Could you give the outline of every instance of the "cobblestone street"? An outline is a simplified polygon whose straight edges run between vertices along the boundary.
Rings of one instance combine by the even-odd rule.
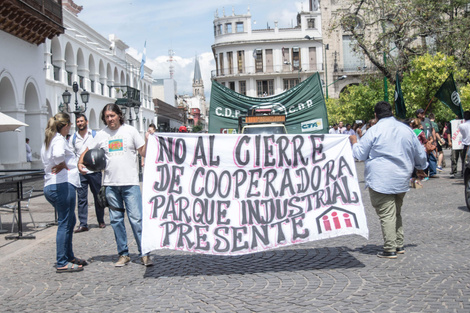
[[[377,258],[376,253],[381,250],[383,242],[378,219],[370,203],[367,190],[362,193],[369,230],[369,240],[356,236],[347,236],[308,243],[251,255],[231,257],[208,256],[165,250],[151,252],[155,266],[146,268],[140,264],[132,234],[128,233],[130,241],[131,265],[116,269],[112,263],[117,261],[116,245],[112,228],[99,229],[90,209],[90,231],[74,235],[74,249],[76,256],[89,260],[89,265],[80,273],[55,274],[55,226],[32,230],[28,215],[24,216],[26,228],[37,237],[33,240],[10,241],[0,238],[0,312],[152,312],[156,311],[217,312],[470,312],[470,270],[469,261],[470,213],[465,206],[463,178],[449,179],[450,165],[449,150],[446,150],[447,165],[440,177],[424,182],[424,188],[411,190],[406,197],[403,209],[406,253],[393,260]],[[35,219],[42,225],[54,220],[53,210],[42,197],[33,200],[31,205]],[[356,163],[359,178],[363,186],[363,163]],[[10,226],[11,215],[2,214],[2,220],[6,229]]]

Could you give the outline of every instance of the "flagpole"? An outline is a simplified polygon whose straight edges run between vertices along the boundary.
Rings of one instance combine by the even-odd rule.
[[[427,110],[434,99],[434,95],[431,100],[429,102],[425,110],[424,111],[425,114]]]

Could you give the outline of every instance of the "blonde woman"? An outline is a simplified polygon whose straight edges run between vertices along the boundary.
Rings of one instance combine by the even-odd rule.
[[[56,211],[58,216],[58,226],[56,238],[57,261],[56,268],[57,273],[82,271],[87,262],[75,257],[72,248],[72,240],[73,230],[76,220],[74,212],[76,200],[76,187],[80,187],[80,182],[79,173],[77,167],[77,158],[70,148],[66,140],[66,135],[69,133],[71,126],[70,116],[65,113],[59,113],[49,119],[45,132],[45,140],[41,150],[41,157],[45,171],[45,181],[44,194],[47,200],[52,204]]]

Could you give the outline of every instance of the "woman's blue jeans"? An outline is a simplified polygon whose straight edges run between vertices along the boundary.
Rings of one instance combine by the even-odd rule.
[[[140,186],[136,185],[131,185],[127,186],[106,186],[106,196],[109,206],[110,223],[114,231],[119,256],[120,255],[129,255],[129,251],[127,241],[127,236],[124,219],[125,213],[127,212],[128,217],[138,249],[140,257],[142,256],[141,249],[142,223],[142,198]]]
[[[46,199],[56,210],[58,217],[58,227],[56,237],[57,262],[56,267],[58,268],[66,266],[74,257],[72,243],[73,231],[76,221],[75,213],[74,212],[76,200],[76,187],[66,181],[65,183],[49,185],[44,188],[44,194]]]

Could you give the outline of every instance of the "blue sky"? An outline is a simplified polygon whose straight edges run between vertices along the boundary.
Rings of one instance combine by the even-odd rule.
[[[210,72],[215,69],[211,46],[214,42],[213,29],[213,20],[216,9],[221,17],[224,8],[227,16],[232,14],[233,7],[235,14],[246,14],[249,6],[252,17],[253,29],[265,29],[268,22],[272,28],[275,20],[279,21],[279,27],[290,27],[302,5],[307,11],[309,2],[273,0],[258,0],[254,1],[238,0],[205,0],[201,1],[179,0],[168,1],[164,0],[74,0],[77,5],[83,6],[83,10],[79,13],[78,17],[101,34],[106,37],[110,34],[114,34],[132,48],[127,51],[140,61],[144,44],[146,40],[146,65],[153,69],[153,78],[169,78],[168,49],[174,50],[175,81],[177,81],[179,94],[190,94],[194,68],[194,57],[198,53],[206,92],[210,90]]]

